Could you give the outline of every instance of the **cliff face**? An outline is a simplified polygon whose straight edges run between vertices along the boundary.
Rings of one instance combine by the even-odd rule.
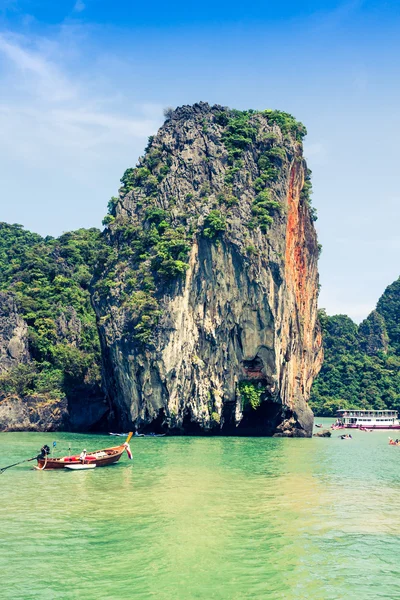
[[[123,427],[191,433],[311,435],[312,414],[307,405],[311,384],[322,363],[321,338],[317,322],[318,248],[309,199],[309,173],[302,155],[303,126],[289,115],[275,111],[241,113],[202,103],[174,111],[150,143],[137,168],[125,171],[119,198],[110,200],[107,233],[108,252],[104,253],[95,279],[93,296],[102,346],[104,382],[116,416]]]
[[[26,363],[30,358],[28,348],[28,340],[27,336],[28,330],[27,325],[18,312],[16,304],[12,295],[0,291],[0,374],[12,368],[16,365],[22,363]]]

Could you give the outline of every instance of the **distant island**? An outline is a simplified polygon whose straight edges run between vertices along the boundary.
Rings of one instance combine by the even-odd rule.
[[[329,316],[322,310],[318,313],[323,333],[324,361],[321,371],[313,385],[310,400],[310,405],[316,416],[334,416],[338,408],[385,409],[393,409],[400,412],[400,278],[388,286],[379,300],[374,311],[358,326],[346,315]]]

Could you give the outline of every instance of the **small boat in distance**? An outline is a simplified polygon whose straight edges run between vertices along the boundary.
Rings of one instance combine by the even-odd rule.
[[[394,440],[390,437],[389,438],[389,445],[398,446],[400,446],[400,441],[398,439]]]
[[[352,429],[385,430],[400,429],[400,425],[397,411],[391,410],[366,410],[351,409],[347,410],[337,410],[337,420],[333,429],[344,428]]]
[[[149,434],[140,433],[136,431],[133,435],[135,437],[163,437],[167,435],[164,433],[165,434],[147,433]],[[128,435],[127,433],[115,433],[109,432],[110,437],[111,436],[124,437]]]
[[[115,463],[120,459],[125,450],[130,458],[132,458],[132,454],[130,450],[129,442],[133,434],[131,431],[127,437],[126,441],[118,446],[107,448],[86,453],[86,457],[82,460],[79,455],[67,456],[56,458],[50,457],[48,453],[44,452],[36,458],[38,465],[35,469],[40,470],[58,469],[76,467],[80,468],[88,466],[91,468],[105,466]]]

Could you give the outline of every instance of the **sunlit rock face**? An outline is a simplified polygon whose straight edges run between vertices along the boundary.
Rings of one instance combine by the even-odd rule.
[[[181,433],[306,436],[311,435],[313,415],[307,404],[312,382],[322,363],[321,338],[317,317],[318,273],[318,245],[309,198],[309,172],[302,154],[303,126],[288,115],[274,111],[244,113],[202,103],[174,110],[148,146],[137,167],[126,171],[119,197],[111,200],[106,235],[109,251],[101,260],[93,284],[93,297],[102,345],[104,384],[118,423],[124,428]]]

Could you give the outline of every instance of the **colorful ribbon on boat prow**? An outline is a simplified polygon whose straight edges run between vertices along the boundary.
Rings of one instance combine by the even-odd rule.
[[[125,442],[124,445],[126,451],[130,460],[134,459],[133,458],[133,457],[130,447],[129,443]]]

